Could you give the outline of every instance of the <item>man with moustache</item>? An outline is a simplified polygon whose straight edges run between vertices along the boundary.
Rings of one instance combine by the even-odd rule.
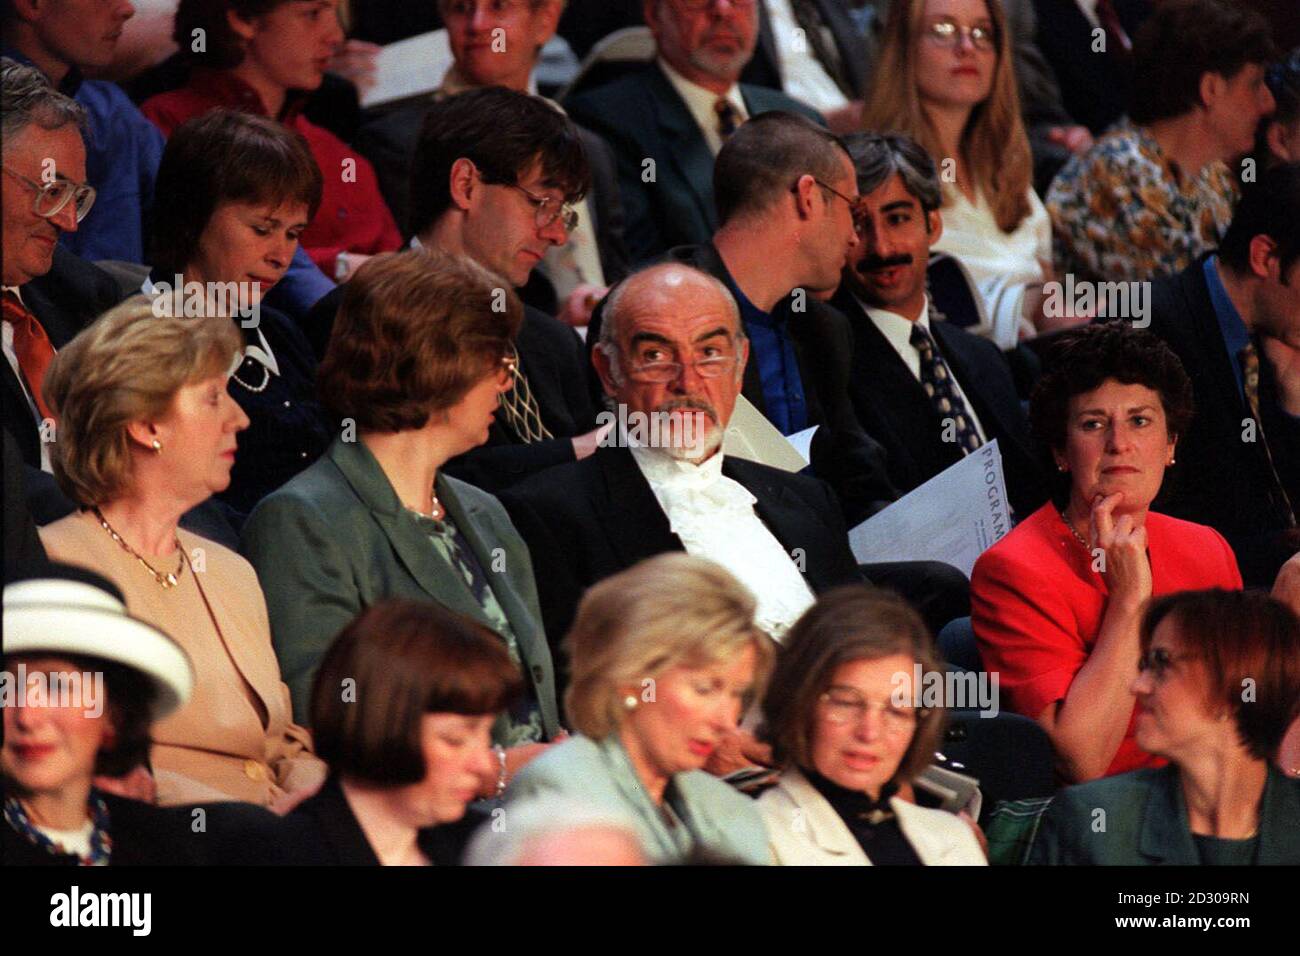
[[[604,320],[592,359],[611,403],[623,406],[629,423],[636,416],[668,423],[667,428],[635,430],[661,435],[660,445],[639,444],[631,432],[613,436],[588,459],[548,470],[500,495],[533,558],[546,633],[556,642],[567,633],[581,595],[592,584],[647,557],[676,549],[718,561],[753,591],[758,600],[757,622],[770,634],[781,636],[824,589],[863,580],[848,546],[846,529],[834,493],[824,482],[722,454],[720,444],[740,391],[750,348],[735,301],[720,280],[680,263],[651,266],[618,284],[604,306]]]
[[[933,314],[925,285],[929,251],[942,234],[941,189],[934,163],[923,148],[905,136],[858,133],[845,138],[862,196],[857,224],[860,242],[843,271],[843,282],[832,302],[853,323],[854,343],[849,390],[859,421],[885,447],[890,479],[903,494],[925,482],[990,440],[998,439],[1011,506],[1018,515],[1029,515],[1048,498],[1043,471],[1032,452],[1027,418],[1019,402],[1009,364],[995,345]]]
[[[851,527],[898,497],[887,476],[883,451],[858,422],[848,396],[852,333],[843,315],[817,299],[829,296],[839,283],[842,266],[857,245],[853,210],[858,198],[852,164],[842,143],[823,128],[799,115],[773,110],[755,118],[736,131],[720,151],[714,169],[714,195],[721,225],[708,242],[671,249],[663,258],[699,268],[723,282],[739,306],[743,330],[750,343],[750,361],[744,366],[742,395],[786,436],[817,426],[811,446],[812,472],[833,487]],[[600,335],[600,316],[591,325],[589,344]]]
[[[713,161],[724,143],[747,119],[771,110],[793,111],[821,120],[816,113],[781,92],[738,82],[741,73],[753,53],[758,35],[758,12],[753,0],[644,0],[644,17],[656,41],[657,59],[609,84],[568,97],[563,104],[575,121],[601,135],[615,151],[625,218],[625,240],[632,263],[644,262],[677,245],[705,242],[718,226],[711,177]]]

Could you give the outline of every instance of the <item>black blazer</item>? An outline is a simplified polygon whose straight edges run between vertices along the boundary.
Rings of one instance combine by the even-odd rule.
[[[848,394],[853,337],[849,322],[837,309],[806,296],[802,312],[795,313],[791,296],[775,305],[773,314],[785,320],[792,339],[805,396],[809,425],[819,425],[811,446],[812,472],[834,488],[849,526],[855,525],[899,497],[887,472],[884,449],[859,423]],[[660,258],[664,261],[677,261],[699,268],[728,285],[732,280],[718,252],[710,241],[699,245],[674,248]],[[766,407],[758,365],[751,357],[744,371],[742,395],[766,416]],[[599,337],[604,311],[597,309],[587,333],[588,354]],[[588,360],[594,394],[600,395],[602,388]]]
[[[844,286],[832,301],[851,320],[854,332],[853,369],[849,390],[859,421],[884,445],[891,481],[904,495],[960,459],[961,455],[955,443],[942,441],[943,422],[917,380],[882,333]],[[930,326],[937,345],[989,438],[998,439],[1010,502],[1020,517],[1028,516],[1047,500],[1049,492],[1043,472],[1033,452],[1026,415],[1020,403],[1009,366],[996,345],[946,321],[931,321]]]
[[[23,303],[42,325],[56,350],[64,346],[103,312],[114,306],[121,298],[117,283],[107,273],[56,244],[51,271],[21,286],[20,293]],[[0,362],[0,373],[3,377],[3,419],[17,443],[23,461],[36,468],[40,468],[40,432],[20,383],[8,362]]]
[[[866,94],[873,60],[866,38],[859,30],[848,11],[846,0],[815,0],[823,21],[830,32],[841,59],[847,80],[851,87],[851,98],[860,99]],[[759,35],[754,53],[741,75],[741,81],[778,90],[783,88],[775,37],[765,4],[759,2]]]
[[[1059,85],[1063,106],[1076,121],[1088,127],[1094,135],[1099,135],[1126,112],[1132,84],[1132,67],[1109,50],[1104,54],[1093,52],[1093,28],[1074,0],[1034,0],[1037,16],[1036,42],[1054,71]],[[1115,0],[1116,11],[1130,39],[1151,12],[1151,0]]]
[[[605,446],[588,458],[544,472],[502,494],[500,499],[530,550],[544,619],[555,657],[560,640],[567,634],[581,596],[588,586],[655,554],[685,550],[628,449]],[[864,581],[847,543],[847,535],[833,491],[822,481],[729,456],[723,464],[723,474],[745,486],[756,497],[755,512],[788,552],[802,548],[805,560],[804,576],[811,590],[819,593],[837,585]]]
[[[499,411],[485,444],[449,461],[445,467],[448,473],[482,489],[494,493],[544,469],[575,460],[571,438],[596,428],[596,411],[588,385],[587,359],[581,339],[572,328],[537,309],[524,305],[524,322],[515,341],[521,364],[552,439],[525,445],[506,424]],[[318,355],[323,356],[343,292],[343,286],[334,288],[311,309],[306,330]]]
[[[410,221],[410,183],[411,169],[425,113],[432,104],[443,98],[444,94],[436,92],[404,104],[386,109],[381,106],[365,112],[353,145],[373,164],[384,199],[404,234],[409,236],[413,230]],[[628,257],[623,238],[624,218],[614,154],[609,145],[598,134],[575,123],[591,173],[591,189],[588,196],[600,261],[606,282],[612,284],[628,272]]]
[[[284,818],[280,840],[286,863],[324,865],[379,866],[380,862],[346,800],[337,775],[331,774],[316,794],[304,801]],[[466,845],[476,829],[487,817],[480,811],[470,809],[460,821],[421,830],[418,837],[419,847],[435,865],[459,865]]]
[[[1275,477],[1262,442],[1242,440],[1247,431],[1242,421],[1252,416],[1233,371],[1237,360],[1228,354],[1203,274],[1204,255],[1181,273],[1152,284],[1150,331],[1165,341],[1181,360],[1193,384],[1196,412],[1189,430],[1176,445],[1176,465],[1170,469],[1153,508],[1164,513],[1211,526],[1224,535],[1236,553],[1246,586],[1271,587],[1279,567],[1296,549],[1297,537],[1283,538],[1288,523],[1280,489],[1284,487],[1293,504],[1300,506],[1300,421],[1284,413],[1277,404],[1275,376],[1261,352],[1260,399],[1263,430],[1277,470]]]
[[[644,263],[674,246],[708,241],[718,225],[712,187],[713,157],[698,125],[664,73],[652,62],[608,84],[567,97],[563,104],[575,121],[601,135],[614,150],[625,221],[624,239],[633,264]],[[822,122],[820,115],[778,91],[741,83],[740,92],[750,116],[773,110],[788,110]],[[646,160],[653,160],[653,181],[645,182]]]

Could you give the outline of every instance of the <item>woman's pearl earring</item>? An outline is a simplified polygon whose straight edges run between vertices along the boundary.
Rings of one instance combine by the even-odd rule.
[[[636,709],[638,702],[637,696],[630,694],[624,698],[623,703],[626,709],[630,711]]]
[[[161,455],[163,448],[162,443],[157,439],[153,439],[151,445],[152,449],[156,454]]]

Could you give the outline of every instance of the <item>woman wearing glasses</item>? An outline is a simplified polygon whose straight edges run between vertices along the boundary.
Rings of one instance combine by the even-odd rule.
[[[242,550],[255,567],[266,595],[275,649],[293,696],[294,712],[307,719],[313,678],[330,642],[361,610],[386,597],[430,598],[483,624],[499,636],[525,680],[525,694],[492,727],[498,761],[482,792],[488,797],[559,732],[553,672],[528,551],[496,498],[443,473],[445,461],[485,442],[502,394],[512,387],[509,346],[522,321],[522,307],[512,292],[500,299],[500,279],[467,259],[407,250],[367,261],[345,288],[333,336],[318,374],[319,393],[345,426],[321,459],[261,502],[244,525]]]
[[[987,315],[987,334],[1004,349],[1044,328],[1042,312],[1042,286],[1051,272],[1051,230],[1047,212],[1032,189],[1032,157],[1019,106],[1008,25],[999,0],[900,0],[891,5],[864,115],[865,129],[906,133],[932,154],[944,180],[943,235],[933,248],[959,258],[976,281]]]
[[[339,0],[292,2],[285,0],[181,0],[175,15],[174,38],[194,68],[184,86],[149,98],[141,111],[169,137],[185,121],[222,107],[269,117],[303,136],[322,174],[324,187],[321,203],[302,235],[303,247],[323,272],[342,282],[368,255],[397,249],[402,237],[382,197],[371,163],[329,131],[309,121],[303,113],[306,95],[320,87],[329,61],[344,39],[337,12]],[[195,44],[195,36],[203,36],[205,43]]]
[[[776,862],[783,865],[985,865],[986,859],[968,822],[950,813],[916,805],[898,795],[931,761],[942,731],[941,711],[918,707],[912,692],[916,671],[943,673],[922,619],[900,598],[859,585],[828,592],[803,616],[785,638],[763,705],[763,737],[770,742],[782,776],[758,801]]]
[[[1137,699],[1136,735],[1139,746],[1170,761],[1167,767],[1141,770],[1066,789],[1058,795],[1045,816],[1030,858],[1033,863],[1076,865],[1257,865],[1300,864],[1300,779],[1290,779],[1272,763],[1288,725],[1300,714],[1300,621],[1286,606],[1262,593],[1210,590],[1177,594],[1155,601],[1142,619],[1139,660],[1130,691]]]
[[[1134,737],[1137,715],[1132,687],[1139,653],[1138,625],[1147,600],[1181,590],[1242,587],[1233,550],[1216,530],[1150,510],[1193,413],[1191,383],[1175,354],[1155,336],[1122,323],[1107,323],[1064,332],[1045,360],[1045,370],[1031,400],[1031,425],[1042,448],[1050,450],[1057,480],[1052,499],[979,557],[971,576],[972,622],[986,671],[999,674],[1002,706],[1039,722],[1054,743],[1059,776],[1074,783],[1163,763]]]

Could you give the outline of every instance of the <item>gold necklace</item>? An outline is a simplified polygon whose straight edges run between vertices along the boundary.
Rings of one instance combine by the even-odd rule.
[[[1064,522],[1075,538],[1087,551],[1092,552],[1088,543],[1078,531],[1073,524],[1064,510],[1059,510],[1058,512]]]
[[[169,589],[177,586],[180,576],[186,567],[186,556],[178,537],[174,537],[174,544],[180,556],[176,572],[161,572],[155,568],[120,536],[105,519],[98,507],[94,507],[93,511],[101,526],[125,551],[131,555],[152,574],[157,584],[164,589]]]

